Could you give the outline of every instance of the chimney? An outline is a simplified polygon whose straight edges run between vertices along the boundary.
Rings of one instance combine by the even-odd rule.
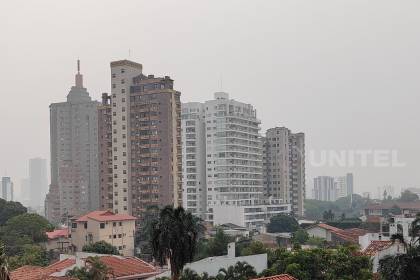
[[[235,242],[232,242],[228,244],[228,252],[227,256],[230,258],[235,258]]]

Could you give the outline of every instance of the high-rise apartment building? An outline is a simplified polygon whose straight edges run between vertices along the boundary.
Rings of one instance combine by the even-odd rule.
[[[111,62],[111,83],[112,131],[113,209],[115,213],[128,213],[138,217],[150,206],[180,205],[182,200],[181,137],[181,121],[180,92],[173,89],[173,81],[169,76],[159,77],[142,75],[142,65],[128,60]]]
[[[112,140],[112,117],[111,96],[106,93],[102,93],[102,104],[98,108],[98,148],[99,170],[99,178],[100,200],[100,209],[107,210],[113,210],[113,177]]]
[[[51,183],[49,193],[46,199],[46,211],[48,219],[55,222],[59,222],[64,218],[71,216],[80,215],[99,208],[99,186],[98,163],[98,123],[97,116],[99,103],[92,100],[87,91],[83,86],[83,77],[80,73],[80,68],[78,62],[78,71],[75,77],[75,84],[71,89],[67,97],[67,102],[56,103],[50,104],[50,131],[51,165]]]
[[[337,197],[337,190],[335,184],[334,178],[333,177],[325,176],[319,176],[315,178],[314,179],[314,198],[315,200],[328,201],[335,201]]]
[[[263,139],[263,145],[264,159],[263,163],[264,185],[264,193],[267,197],[271,197],[279,200],[284,203],[290,203],[294,214],[302,217],[304,213],[305,185],[305,144],[304,133],[292,133],[288,128],[282,127],[276,127],[267,130],[266,135]]]
[[[261,138],[259,133],[260,127],[260,122],[257,118],[255,109],[252,105],[229,99],[229,94],[222,92],[217,92],[214,99],[201,103],[186,103],[182,105],[183,175],[184,207],[196,215],[215,224],[230,222],[253,228],[259,226],[272,215],[291,210],[287,205],[275,205],[274,201],[267,202],[263,196],[263,155]]]
[[[353,183],[354,185],[353,174],[351,173],[347,173],[346,176],[346,183],[347,195],[352,195],[354,192],[354,187]]]
[[[14,196],[13,191],[14,193],[14,188],[13,183],[10,177],[2,177],[1,184],[1,198],[7,201],[12,201],[14,200]]]
[[[33,158],[29,160],[29,189],[24,191],[29,191],[29,206],[36,208],[38,208],[42,206],[44,202],[45,196],[48,191],[47,172],[47,166],[46,159],[40,158]]]

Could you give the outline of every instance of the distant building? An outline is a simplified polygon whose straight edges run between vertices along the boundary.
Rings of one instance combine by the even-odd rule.
[[[234,220],[237,225],[244,227],[249,228],[261,229],[271,217],[281,214],[287,214],[291,212],[290,204],[281,204],[281,205],[272,203],[274,204],[251,205],[247,206],[233,205],[217,205],[213,206],[214,219],[213,222],[215,225],[219,225],[233,222]]]
[[[183,206],[195,215],[215,225],[227,223],[231,223],[250,228],[260,227],[264,221],[263,216],[268,217],[262,209],[270,209],[278,207],[284,207],[290,210],[286,202],[279,199],[264,197],[263,176],[263,160],[262,141],[259,133],[260,127],[260,121],[253,106],[230,98],[227,92],[218,92],[214,94],[214,99],[202,103],[194,102],[182,104],[182,134],[183,190]],[[244,213],[252,208],[260,213],[253,216]],[[231,215],[226,215],[226,209],[232,209]],[[246,221],[246,216],[253,218]]]
[[[359,236],[364,236],[367,232],[367,230],[357,228],[345,229],[341,229],[322,223],[312,225],[306,228],[305,230],[310,237],[315,237],[322,238],[329,242],[336,244],[359,244]]]
[[[1,186],[1,198],[7,201],[13,201],[14,199],[14,186],[12,181],[10,177],[2,177]]]
[[[409,202],[391,201],[386,201],[384,202],[375,204],[373,203],[365,206],[364,210],[364,214],[368,219],[372,216],[377,216],[384,217],[392,213],[392,209],[399,208],[399,211],[401,211],[401,214],[414,216],[420,212],[420,201]]]
[[[29,206],[34,207],[32,208],[37,208],[43,205],[45,197],[48,191],[47,172],[47,166],[46,159],[40,158],[33,158],[29,160],[29,185],[27,190],[21,190],[29,193],[22,193],[28,196],[29,202]]]
[[[346,197],[353,194],[353,173],[349,173],[344,176],[333,177],[327,176],[321,176],[314,178],[314,199],[324,201],[334,201],[340,198]]]
[[[136,218],[127,214],[115,214],[110,211],[94,211],[75,219],[71,219],[71,242],[74,248],[74,251],[82,251],[83,246],[95,243],[100,241],[104,241],[116,247],[121,255],[128,256],[134,256],[134,240],[135,222]]]
[[[305,142],[303,133],[293,133],[287,128],[281,127],[267,129],[266,135],[263,139],[263,159],[264,193],[267,197],[272,197],[279,200],[284,203],[290,203],[292,206],[292,212],[299,216],[303,216],[304,212],[304,202],[306,189],[305,182]]]
[[[54,103],[50,105],[50,137],[51,159],[51,182],[49,192],[45,201],[45,211],[48,219],[53,222],[61,222],[70,216],[77,216],[92,210],[99,208],[99,185],[98,162],[98,121],[97,119],[99,102],[92,100],[83,84],[83,77],[80,73],[80,68],[78,63],[78,71],[75,77],[75,84],[71,89],[67,97],[67,101],[58,103]]]
[[[335,201],[337,197],[337,191],[335,183],[333,177],[325,176],[320,176],[315,178],[314,179],[314,198],[315,200],[326,201]]]

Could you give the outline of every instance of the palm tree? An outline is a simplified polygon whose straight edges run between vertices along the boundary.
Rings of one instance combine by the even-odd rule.
[[[158,261],[160,265],[164,265],[169,258],[169,262],[171,271],[171,279],[178,280],[185,264],[192,261],[197,245],[199,235],[202,231],[202,227],[197,218],[190,213],[185,211],[184,208],[180,207],[174,209],[172,206],[167,206],[162,209],[159,215],[159,220],[154,222],[152,226],[152,237],[151,244],[154,258]]]
[[[332,210],[330,208],[328,211],[324,211],[323,214],[323,219],[329,221],[333,221],[335,216]]]
[[[254,278],[258,275],[257,274],[255,270],[252,266],[245,262],[238,262],[233,266],[229,266],[227,269],[223,268],[219,270],[219,274],[217,278],[217,279],[226,280],[245,280]]]
[[[10,280],[10,276],[9,274],[7,257],[5,253],[5,248],[3,244],[0,244],[0,280]]]

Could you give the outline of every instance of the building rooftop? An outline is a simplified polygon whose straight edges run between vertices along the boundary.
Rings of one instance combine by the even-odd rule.
[[[371,243],[362,251],[362,255],[371,256],[373,256],[378,252],[388,248],[393,245],[392,241],[371,241]]]
[[[276,275],[272,276],[259,278],[253,279],[251,280],[298,280],[292,276],[288,274],[279,274],[281,275]]]
[[[68,237],[69,233],[69,229],[68,228],[65,228],[61,229],[57,229],[51,232],[46,232],[46,234],[49,240],[50,240],[62,237]]]
[[[136,220],[136,218],[130,215],[126,214],[114,214],[113,212],[109,211],[93,211],[76,219],[76,222],[85,222],[89,220],[87,219],[91,219],[102,222],[111,221],[121,221],[132,220]]]
[[[44,280],[48,279],[71,280],[75,279],[68,277],[58,275],[65,275],[66,272],[74,267],[78,263],[83,266],[87,256],[91,255],[93,256],[96,254],[86,254],[86,253],[79,256],[70,256],[47,267],[31,266],[24,266],[11,272],[11,280]],[[155,275],[160,272],[159,269],[148,263],[136,257],[128,257],[109,255],[98,255],[101,261],[111,270],[112,274],[115,279],[137,279],[144,278]],[[77,261],[76,259],[84,260],[81,262]]]

